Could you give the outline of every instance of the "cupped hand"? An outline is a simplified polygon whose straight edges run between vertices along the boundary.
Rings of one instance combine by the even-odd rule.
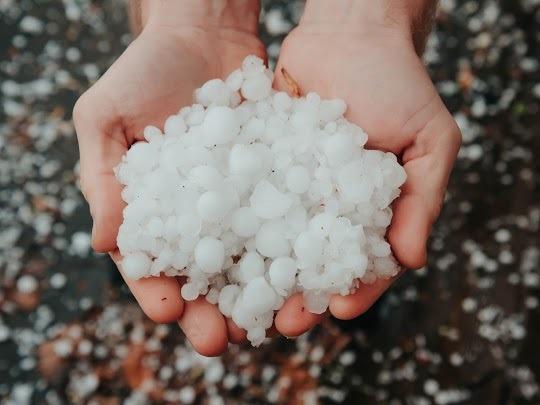
[[[441,208],[449,175],[459,148],[461,136],[458,128],[439,96],[414,48],[411,37],[396,27],[386,25],[366,27],[359,24],[353,27],[318,20],[313,22],[302,22],[286,39],[282,47],[276,71],[275,87],[286,90],[289,86],[282,72],[282,67],[296,81],[303,95],[313,90],[325,98],[343,98],[348,106],[346,117],[363,128],[369,136],[367,147],[392,152],[400,157],[408,176],[400,195],[393,205],[393,219],[387,235],[395,256],[405,268],[421,268],[426,262],[426,243],[432,226]],[[336,296],[331,299],[329,311],[339,319],[351,319],[366,311],[391,284],[395,279],[382,279],[371,285],[361,285],[355,293],[346,297]],[[285,335],[302,333],[312,325],[306,324],[306,329],[290,330],[290,324],[278,318],[276,324],[278,330]],[[295,311],[302,311],[302,300],[297,300]]]
[[[141,33],[96,84],[80,97],[75,106],[73,115],[79,143],[81,171],[80,176],[81,189],[89,204],[93,220],[92,239],[93,247],[100,252],[109,252],[122,273],[121,258],[116,245],[117,232],[123,218],[122,211],[125,206],[121,198],[121,187],[113,173],[113,169],[120,161],[122,156],[134,142],[143,140],[143,128],[148,125],[162,127],[165,119],[183,106],[191,104],[193,91],[207,80],[218,77],[224,78],[232,71],[240,66],[244,57],[252,53],[264,57],[264,49],[254,33],[229,27],[174,26],[155,24],[149,22]],[[145,313],[156,322],[171,322],[177,320],[196,350],[205,355],[217,355],[226,349],[228,341],[235,342],[243,340],[245,335],[232,321],[224,318],[217,309],[202,297],[192,302],[182,302],[179,281],[163,276],[134,280],[124,277],[125,281]]]

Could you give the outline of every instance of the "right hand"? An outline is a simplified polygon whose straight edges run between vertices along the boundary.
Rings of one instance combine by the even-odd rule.
[[[171,24],[171,15],[150,14],[143,31],[95,85],[80,97],[75,106],[73,114],[80,150],[80,183],[82,191],[89,204],[93,220],[92,245],[97,252],[109,252],[122,274],[121,259],[116,243],[118,229],[123,220],[122,211],[125,205],[121,198],[122,187],[113,174],[113,169],[132,144],[143,139],[143,128],[148,125],[162,126],[165,119],[185,105],[191,104],[193,91],[207,80],[218,77],[223,78],[240,66],[245,56],[255,54],[264,58],[264,48],[256,34],[259,9],[258,2],[244,3],[251,15],[238,15],[225,9],[226,24],[220,25],[221,21],[207,20],[207,10],[201,13],[201,21],[195,21],[184,8],[178,13],[184,19],[178,24]],[[153,321],[166,323],[178,320],[182,329],[197,351],[206,356],[218,355],[226,349],[228,341],[237,342],[245,339],[245,333],[230,320],[224,318],[216,307],[208,303],[203,297],[191,302],[183,302],[180,293],[180,285],[175,278],[162,276],[136,280],[124,279],[143,310]],[[172,7],[195,7],[191,4],[171,2]],[[149,9],[158,2],[148,2]]]

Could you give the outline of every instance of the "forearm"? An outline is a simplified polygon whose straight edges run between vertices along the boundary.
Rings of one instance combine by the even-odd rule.
[[[339,0],[335,1],[319,0],[307,0],[304,14],[302,18],[301,24],[324,24],[331,23],[338,24],[347,30],[367,33],[374,28],[379,27],[399,32],[410,37],[418,53],[422,52],[427,37],[432,27],[434,13],[437,5],[437,0]]]
[[[191,26],[228,28],[253,33],[257,32],[260,7],[260,0],[134,0],[130,0],[130,17],[132,24],[132,30],[137,34],[148,24],[153,24],[164,28],[168,27]]]

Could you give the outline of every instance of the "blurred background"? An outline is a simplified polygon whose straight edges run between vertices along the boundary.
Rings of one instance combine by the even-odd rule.
[[[437,86],[463,132],[463,145],[450,183],[446,203],[431,240],[428,267],[406,274],[366,315],[348,324],[329,319],[310,333],[295,340],[275,339],[259,348],[233,347],[221,358],[207,359],[194,354],[176,325],[156,326],[144,317],[107,257],[91,253],[89,211],[77,187],[78,151],[70,113],[77,97],[99,77],[131,41],[123,1],[57,0],[0,0],[0,405],[49,404],[250,403],[459,404],[539,404],[540,344],[540,176],[540,0],[442,0],[436,26],[430,38],[424,59]],[[259,25],[271,58],[275,61],[282,39],[300,17],[303,5],[301,1],[267,1]]]

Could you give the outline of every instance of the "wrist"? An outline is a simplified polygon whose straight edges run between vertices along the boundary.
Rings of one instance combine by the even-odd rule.
[[[303,28],[313,28],[321,32],[325,30],[334,31],[338,26],[340,31],[353,36],[357,35],[362,36],[387,35],[400,37],[409,41],[418,50],[422,48],[426,37],[431,29],[432,16],[437,0],[342,0],[338,1],[312,0],[307,0],[305,10],[300,23]]]
[[[260,5],[259,0],[184,0],[180,1],[174,0],[141,0],[141,18],[143,27],[151,27],[173,29],[200,28],[224,29],[252,33],[257,33]]]

